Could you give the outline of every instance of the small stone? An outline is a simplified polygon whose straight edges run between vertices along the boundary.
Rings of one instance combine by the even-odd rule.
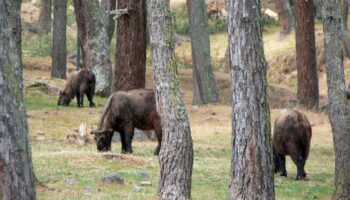
[[[71,186],[76,184],[76,180],[74,179],[66,179],[65,181],[68,185],[72,185]]]
[[[146,172],[141,172],[136,174],[138,175],[136,176],[145,177],[149,177],[149,174]]]
[[[151,181],[141,181],[140,184],[142,186],[151,186],[152,185]]]
[[[107,183],[112,183],[116,182],[120,184],[123,184],[124,183],[124,179],[116,174],[112,173],[111,174],[104,176],[101,180],[102,182]]]
[[[135,189],[133,190],[137,192],[141,190],[142,189],[138,186],[134,186],[133,189]]]

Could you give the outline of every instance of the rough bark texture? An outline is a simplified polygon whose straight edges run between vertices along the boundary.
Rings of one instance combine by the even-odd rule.
[[[325,48],[326,68],[328,89],[329,109],[329,116],[332,128],[335,154],[336,159],[335,164],[335,188],[333,196],[333,200],[348,200],[350,196],[350,173],[349,169],[350,157],[350,134],[350,113],[348,105],[346,87],[344,78],[343,57],[343,53],[341,48],[338,47],[342,44],[341,39],[342,17],[339,11],[339,0],[330,0],[324,1],[323,16],[323,24]]]
[[[38,32],[40,34],[47,34],[51,31],[52,21],[51,15],[52,9],[52,0],[41,0],[40,16],[39,17],[38,23],[39,27]]]
[[[193,147],[190,127],[183,99],[183,94],[179,84],[177,69],[174,52],[173,34],[169,4],[169,0],[149,0],[148,5],[149,27],[152,56],[152,63],[154,71],[154,75],[157,109],[161,116],[163,136],[162,141],[162,145],[159,156],[160,169],[159,194],[160,199],[165,200],[186,200],[191,198],[191,181],[193,162]]]
[[[108,43],[109,45],[112,39],[114,34],[116,21],[113,19],[113,15],[108,14],[105,12],[109,11],[117,9],[116,8],[116,0],[102,0],[101,3],[102,9],[104,13],[104,25],[105,25],[108,37]]]
[[[11,27],[13,35],[14,35],[14,39],[16,46],[16,51],[18,54],[20,61],[20,65],[22,62],[22,58],[21,39],[21,17],[20,13],[21,1],[19,0],[15,0],[11,2],[10,6],[9,19],[8,17],[9,22],[9,26]]]
[[[118,9],[126,8],[127,7],[129,11],[129,15],[123,15],[118,19],[117,30],[117,38],[115,68],[115,80],[114,91],[127,90],[145,87],[146,55],[146,49],[147,45],[146,34],[147,14],[146,5],[146,0],[118,0]]]
[[[16,27],[12,24],[15,20],[11,19],[14,15],[11,11],[20,15],[19,7],[13,5],[19,5],[21,0],[0,0],[0,199],[35,199],[35,181],[32,164],[31,155],[31,150],[29,144],[28,131],[25,110],[23,103],[23,81],[20,54],[16,45],[16,33],[21,32],[20,27]],[[14,7],[18,8],[13,11]],[[14,27],[16,29],[11,31]]]
[[[350,38],[348,35],[348,27],[347,23],[348,11],[348,0],[341,0],[340,2],[340,6],[339,8],[341,11],[343,23],[342,24],[342,30],[341,28],[342,33],[341,36],[343,44],[344,50],[344,54],[345,52],[346,57],[350,57]]]
[[[67,63],[66,59],[67,55],[66,44],[66,33],[67,11],[67,0],[54,0],[54,14],[53,33],[53,37],[52,58],[52,62],[51,77],[57,78],[66,79],[66,69]]]
[[[294,14],[292,13],[292,9],[289,0],[275,0],[276,7],[278,14],[279,21],[280,27],[280,38],[282,38],[289,34],[293,30],[294,26]]]
[[[229,190],[229,199],[239,200],[250,199],[266,199],[270,200],[275,198],[274,193],[273,166],[271,139],[270,116],[269,105],[267,99],[267,80],[266,76],[267,64],[264,56],[261,27],[259,22],[260,16],[260,0],[238,0],[236,1],[228,1],[228,27],[230,51],[230,58],[232,89],[232,155]]]
[[[187,0],[188,11],[189,15],[189,20],[191,35],[192,56],[193,72],[193,80],[194,84],[193,95],[193,99],[192,104],[196,105],[212,103],[217,103],[219,100],[215,82],[214,75],[212,69],[210,53],[210,49],[209,34],[207,14],[205,2],[204,0]]]
[[[87,68],[92,70],[96,77],[96,88],[95,90],[96,94],[103,96],[107,96],[111,93],[112,71],[111,63],[109,55],[109,51],[108,40],[106,31],[104,27],[102,15],[102,10],[97,0],[74,0],[73,2],[80,36],[82,53],[83,59],[84,64]]]
[[[298,104],[303,106],[309,109],[317,108],[319,102],[318,79],[316,60],[315,38],[314,25],[314,11],[313,0],[297,0],[296,3],[296,56],[298,76],[298,87],[297,92],[298,100]]]

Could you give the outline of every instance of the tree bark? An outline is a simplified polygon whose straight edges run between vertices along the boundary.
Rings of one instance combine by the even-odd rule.
[[[348,13],[348,0],[341,0],[340,3],[339,9],[341,10],[342,20],[342,30],[341,28],[342,33],[341,36],[343,44],[345,55],[350,58],[350,38],[348,35],[348,24],[347,26],[348,19],[347,21]]]
[[[350,134],[350,113],[347,100],[347,92],[344,78],[343,57],[343,53],[340,47],[341,43],[342,17],[339,8],[339,0],[330,0],[328,1],[324,1],[323,16],[323,24],[325,49],[326,69],[328,89],[329,107],[329,116],[332,128],[335,154],[336,159],[335,164],[335,185],[333,197],[334,200],[342,200],[349,199],[350,195],[350,173],[349,169],[350,157]]]
[[[276,9],[277,9],[280,27],[280,38],[284,38],[286,35],[290,34],[294,27],[294,14],[292,13],[292,9],[289,0],[275,0]]]
[[[212,103],[217,103],[219,100],[217,91],[213,72],[211,63],[209,35],[207,14],[205,2],[204,0],[187,0],[188,11],[189,15],[189,21],[191,36],[192,55],[193,73],[193,81],[194,85],[193,94],[193,98],[192,105],[198,105]]]
[[[118,9],[128,8],[130,14],[119,17],[117,27],[117,38],[115,68],[115,80],[114,91],[135,89],[138,88],[145,88],[146,55],[146,49],[147,45],[146,32],[147,17],[146,4],[146,0],[118,0]]]
[[[314,11],[313,0],[296,0],[296,56],[298,76],[298,87],[297,92],[298,100],[298,104],[303,106],[309,109],[313,109],[318,107],[319,100],[318,81],[318,77],[316,61],[316,56],[314,24]]]
[[[110,11],[117,9],[116,8],[116,0],[104,0],[102,1],[101,2],[101,6],[104,13],[104,22],[106,29],[108,37],[108,44],[110,44],[114,34],[115,30],[115,26],[116,22],[113,18],[113,15],[108,14],[105,12]]]
[[[20,8],[13,5],[19,5],[21,0],[0,0],[0,92],[0,180],[0,199],[35,199],[36,195],[35,190],[35,181],[31,157],[31,149],[29,144],[28,129],[25,109],[23,103],[23,81],[21,61],[20,57],[21,53],[16,51],[21,48],[16,45],[18,38],[17,32],[21,32],[20,26],[16,27],[13,23],[16,21],[13,17],[20,17]],[[12,31],[7,31],[12,29]]]
[[[9,13],[10,15],[8,19],[9,21],[9,26],[11,27],[13,35],[14,35],[14,39],[16,46],[16,51],[18,54],[20,60],[20,64],[22,64],[22,58],[21,39],[21,16],[20,12],[21,2],[20,0],[15,0],[9,5],[11,10]]]
[[[112,70],[109,52],[108,40],[106,31],[104,27],[101,8],[97,0],[74,0],[73,2],[78,26],[81,43],[82,55],[84,64],[87,68],[92,70],[96,77],[96,88],[95,90],[96,94],[103,96],[108,96],[111,92]]]
[[[67,0],[54,0],[54,18],[53,37],[52,58],[52,62],[51,77],[54,78],[66,79],[66,69],[67,63],[66,59],[67,55],[66,44],[66,33],[67,11]]]
[[[41,5],[40,14],[38,22],[39,27],[38,32],[40,34],[47,34],[51,31],[52,21],[51,15],[52,9],[52,0],[41,0]]]
[[[233,199],[237,200],[244,199],[275,199],[274,188],[271,139],[270,116],[270,112],[267,97],[267,79],[266,77],[267,65],[264,55],[261,27],[259,22],[260,16],[260,0],[238,0],[236,1],[228,1],[228,24],[231,76],[232,86],[232,155],[229,190],[229,199]]]
[[[162,145],[159,156],[160,170],[161,168],[158,194],[160,199],[165,200],[186,200],[191,199],[191,181],[193,162],[193,147],[190,126],[187,114],[183,100],[183,94],[179,84],[177,69],[174,52],[173,34],[169,4],[169,0],[149,0],[148,3],[149,28],[152,57],[152,63],[154,71],[154,75],[157,109],[161,116],[163,136],[162,141]]]

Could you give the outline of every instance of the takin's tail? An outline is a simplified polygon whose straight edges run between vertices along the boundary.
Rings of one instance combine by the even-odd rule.
[[[98,127],[98,129],[103,129],[103,125],[107,114],[111,105],[111,104],[113,97],[113,93],[108,99],[104,107],[103,111],[99,120]]]

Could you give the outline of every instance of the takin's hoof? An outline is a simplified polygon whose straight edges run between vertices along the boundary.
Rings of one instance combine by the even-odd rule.
[[[95,107],[97,106],[93,103],[94,104],[90,104],[90,107]]]
[[[287,173],[281,173],[280,176],[282,176],[287,177]]]

